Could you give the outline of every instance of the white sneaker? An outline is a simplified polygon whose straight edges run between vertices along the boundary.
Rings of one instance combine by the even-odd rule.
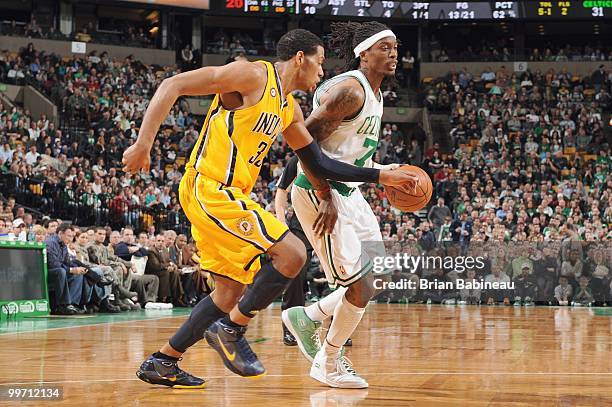
[[[171,303],[159,303],[160,307],[160,309],[173,309],[173,304]]]
[[[338,388],[351,388],[356,389],[369,387],[367,381],[356,374],[348,358],[337,355],[329,357],[321,349],[315,356],[310,372],[311,377],[331,387]]]

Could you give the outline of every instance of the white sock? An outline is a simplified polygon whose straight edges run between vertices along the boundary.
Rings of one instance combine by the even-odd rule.
[[[346,287],[338,287],[336,290],[320,300],[304,308],[306,313],[306,314],[311,320],[321,322],[333,315],[335,309],[337,305],[343,297],[347,289]]]
[[[338,354],[341,348],[352,334],[361,320],[365,312],[365,308],[358,307],[350,303],[343,295],[341,299],[334,311],[333,319],[322,348],[324,352],[327,356],[333,356]]]

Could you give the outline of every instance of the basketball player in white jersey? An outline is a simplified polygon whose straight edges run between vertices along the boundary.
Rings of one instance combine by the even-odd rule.
[[[375,293],[372,281],[372,263],[362,258],[362,242],[382,242],[380,227],[370,206],[361,193],[357,183],[330,182],[338,211],[338,219],[332,234],[317,235],[309,225],[313,225],[317,215],[318,200],[305,174],[299,173],[295,181],[291,196],[295,212],[322,265],[330,285],[338,287],[332,294],[307,307],[294,307],[282,312],[283,322],[295,337],[304,356],[313,362],[310,372],[311,377],[332,387],[347,388],[368,388],[368,382],[356,374],[350,362],[343,354],[341,347],[354,331],[362,318],[366,306]],[[348,71],[325,82],[317,89],[314,98],[314,110],[306,122],[308,129],[325,153],[332,158],[358,166],[391,169],[399,165],[382,166],[371,159],[377,148],[383,112],[383,98],[380,90],[383,79],[394,76],[398,56],[396,36],[384,25],[377,22],[358,23],[350,22],[332,25],[332,48],[338,48],[339,55],[346,59]],[[318,329],[323,321],[332,316],[333,320],[321,346]]]

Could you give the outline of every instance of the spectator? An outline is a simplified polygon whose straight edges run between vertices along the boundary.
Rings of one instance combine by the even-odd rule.
[[[521,305],[521,303],[526,306],[534,305],[534,300],[537,294],[537,285],[535,279],[532,275],[532,270],[529,263],[523,263],[520,275],[515,280],[515,288],[514,305]]]
[[[444,198],[438,198],[437,205],[433,206],[430,210],[427,217],[429,221],[434,225],[434,233],[438,234],[446,218],[452,215],[450,210],[445,204]]]
[[[78,266],[69,258],[68,251],[68,245],[71,244],[74,238],[74,232],[72,226],[67,224],[63,224],[57,227],[57,233],[48,236],[45,240],[47,248],[48,276],[49,291],[53,291],[51,306],[51,313],[58,315],[72,315],[85,313],[77,307],[81,304],[85,282],[83,277],[86,272],[86,268]]]
[[[96,284],[93,288],[100,303],[99,311],[107,313],[118,313],[125,309],[110,302],[110,295],[112,291],[111,285],[115,285],[113,270],[109,267],[104,269],[98,265],[90,262],[88,252],[86,247],[89,239],[86,232],[82,232],[77,230],[75,235],[77,240],[72,242],[68,247],[68,253],[75,258],[80,266],[85,268],[88,272],[87,274],[94,274]]]
[[[510,294],[509,290],[503,289],[488,289],[490,290],[485,290],[484,295],[486,299],[486,305],[492,305],[496,303],[502,302],[506,305],[510,304],[509,298]],[[499,267],[497,267],[492,270],[492,273],[487,275],[485,278],[485,282],[494,283],[503,283],[507,284],[510,283],[510,279],[507,274],[503,273]]]
[[[181,53],[181,57],[182,67],[183,71],[188,71],[194,68],[194,57],[193,53],[189,44],[188,44],[182,49]]]
[[[414,68],[415,60],[411,53],[408,49],[403,57],[402,55],[402,71],[403,81],[402,85],[405,87],[411,86],[412,82],[412,73]]]
[[[589,279],[585,276],[581,276],[579,280],[579,285],[573,298],[572,305],[575,306],[590,306],[594,302],[594,298],[590,287],[588,287]]]
[[[98,265],[109,267],[113,270],[112,279],[114,281],[119,302],[125,306],[134,307],[125,300],[130,300],[135,294],[129,290],[132,284],[133,267],[131,263],[120,258],[115,255],[112,248],[104,245],[106,238],[106,229],[98,226],[95,230],[94,239],[87,247],[90,261]]]
[[[480,289],[472,288],[464,288],[459,291],[460,297],[460,303],[467,304],[480,304],[481,298],[482,293]],[[475,270],[471,269],[467,271],[466,276],[465,283],[472,283],[472,287],[477,281],[476,278],[476,274]]]
[[[171,263],[166,246],[164,235],[156,235],[154,242],[154,246],[148,250],[148,259],[145,273],[157,276],[160,282],[158,296],[160,302],[167,303],[173,303],[177,306],[186,306],[182,299],[183,292],[180,281],[180,276],[175,264]]]
[[[555,305],[560,305],[565,306],[569,305],[572,298],[572,291],[573,291],[572,287],[568,282],[568,278],[565,276],[559,276],[559,285],[555,287],[554,294],[555,301]]]

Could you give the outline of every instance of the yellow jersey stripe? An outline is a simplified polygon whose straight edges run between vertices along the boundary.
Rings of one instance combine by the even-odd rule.
[[[207,143],[211,125],[211,123],[217,116],[221,108],[221,104],[217,104],[217,105],[211,113],[207,122],[203,130],[204,137],[201,138],[200,144],[197,151],[196,158],[196,162],[193,166],[197,169],[205,153],[206,147],[205,149]]]
[[[230,157],[228,161],[229,165],[227,171],[225,185],[231,186],[234,177],[234,173],[236,164],[236,158],[238,154],[238,150],[235,143],[232,139],[234,128],[234,111],[229,111],[227,117],[226,121],[226,125],[228,130],[228,135],[231,147]]]
[[[258,242],[245,238],[235,233],[229,228],[220,220],[215,217],[209,212],[208,212],[204,203],[198,193],[198,181],[201,174],[197,173],[194,184],[194,194],[197,201],[201,208],[205,213],[219,228],[235,237],[252,245],[264,253],[266,251]]]

